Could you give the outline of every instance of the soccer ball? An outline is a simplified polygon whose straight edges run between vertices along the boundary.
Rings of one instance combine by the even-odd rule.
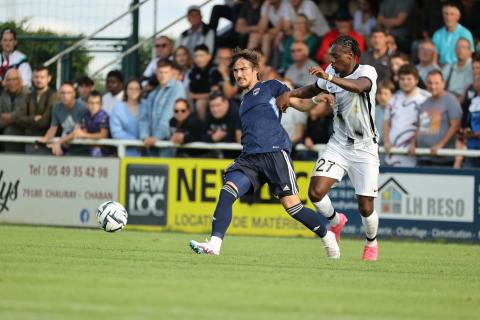
[[[114,232],[122,230],[127,224],[128,214],[126,210],[120,203],[112,201],[108,201],[103,203],[98,207],[96,215],[97,215],[97,221],[102,229],[108,232]]]

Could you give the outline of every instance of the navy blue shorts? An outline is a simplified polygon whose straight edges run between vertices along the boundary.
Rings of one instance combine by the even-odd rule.
[[[287,151],[281,150],[282,151],[276,152],[253,154],[242,154],[234,160],[234,162],[226,169],[225,176],[230,172],[237,171],[243,172],[249,179],[253,187],[248,193],[255,193],[265,183],[269,184],[270,191],[273,195],[280,198],[284,196],[298,194],[298,187],[292,161]]]

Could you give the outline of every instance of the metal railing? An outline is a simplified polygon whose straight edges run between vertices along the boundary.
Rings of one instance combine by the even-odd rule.
[[[238,143],[216,143],[194,142],[180,145],[169,141],[157,141],[154,146],[160,148],[183,148],[209,150],[235,150],[242,151],[242,146]],[[127,147],[144,147],[143,141],[139,140],[127,140],[105,139],[98,140],[82,139],[76,139],[68,143],[70,144],[87,145],[95,145],[112,146],[117,148],[117,155],[124,158]],[[438,156],[449,156],[480,157],[480,150],[456,149],[439,149],[437,155]],[[0,135],[0,142],[25,143],[34,143],[42,137],[32,136],[22,136]],[[392,147],[389,154],[408,154],[408,148]],[[430,155],[431,150],[428,148],[416,148],[416,155]],[[299,144],[295,146],[297,151],[307,151],[308,149],[303,144]],[[326,146],[322,144],[314,146],[313,151],[322,151]],[[379,147],[379,152],[385,154],[386,152],[385,147]]]

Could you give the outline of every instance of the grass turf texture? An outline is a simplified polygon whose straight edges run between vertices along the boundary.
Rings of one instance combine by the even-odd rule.
[[[187,243],[190,238],[201,240],[204,236],[173,233],[158,233],[135,231],[123,231],[117,234],[109,234],[99,230],[90,230],[0,225],[0,319],[273,319],[472,319],[478,317],[480,301],[480,249],[479,245],[380,241],[380,260],[376,262],[364,262],[360,260],[363,242],[359,240],[344,240],[341,244],[343,258],[339,261],[327,261],[320,240],[295,238],[227,237],[220,257],[200,256],[191,253]]]

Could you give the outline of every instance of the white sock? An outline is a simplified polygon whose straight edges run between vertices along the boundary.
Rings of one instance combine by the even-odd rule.
[[[321,201],[317,202],[313,202],[313,204],[318,212],[328,219],[331,226],[337,226],[339,222],[339,218],[334,209],[328,196],[329,195],[325,195]]]
[[[365,231],[367,239],[366,245],[369,246],[373,247],[377,245],[377,241],[376,238],[378,229],[379,219],[377,214],[375,210],[374,210],[370,216],[366,217],[362,217],[362,221]],[[369,239],[371,240],[373,241],[369,241]]]
[[[223,240],[221,238],[214,236],[212,236],[210,240],[211,245],[212,243],[213,249],[214,251],[219,252],[220,252],[221,247],[222,243]]]

